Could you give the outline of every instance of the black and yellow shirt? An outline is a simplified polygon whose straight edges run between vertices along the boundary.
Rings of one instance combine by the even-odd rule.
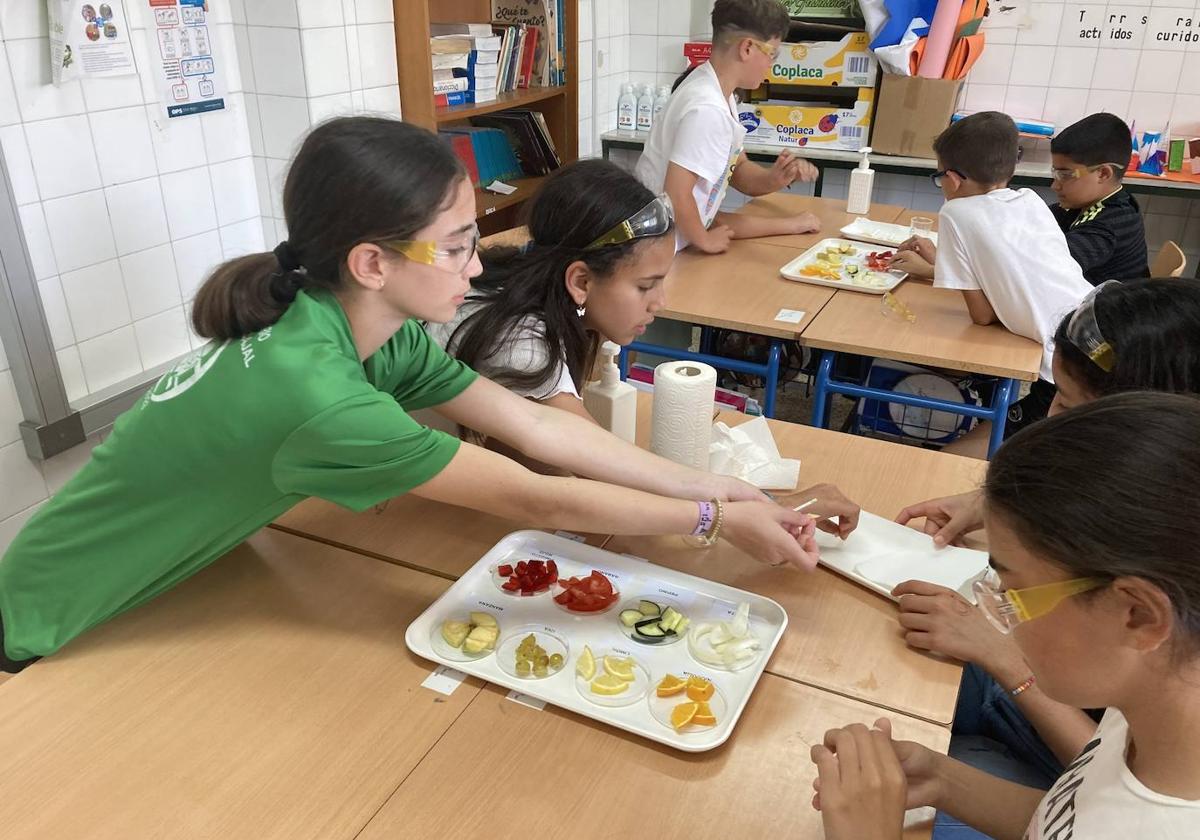
[[[1123,188],[1086,208],[1078,209],[1067,209],[1055,204],[1051,208],[1056,220],[1066,236],[1071,255],[1080,265],[1087,280],[1094,286],[1111,279],[1125,280],[1149,276],[1148,258],[1143,220],[1137,201],[1132,194]]]

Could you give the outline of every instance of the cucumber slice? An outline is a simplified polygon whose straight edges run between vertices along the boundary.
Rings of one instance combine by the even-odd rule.
[[[645,620],[645,616],[640,611],[633,609],[630,609],[621,611],[619,618],[622,624],[627,627],[633,627],[639,622]]]
[[[633,638],[638,641],[649,644],[655,644],[663,642],[667,634],[660,626],[657,617],[640,622],[635,626],[634,631]]]
[[[672,607],[668,606],[664,612],[660,623],[664,630],[674,630],[677,626],[678,622],[682,619],[683,615]]]
[[[690,622],[688,618],[681,616],[679,622],[675,625],[673,629],[676,634],[681,635],[686,632]]]
[[[661,607],[657,603],[647,600],[643,600],[639,602],[638,609],[644,617],[657,617],[661,615],[662,611]]]

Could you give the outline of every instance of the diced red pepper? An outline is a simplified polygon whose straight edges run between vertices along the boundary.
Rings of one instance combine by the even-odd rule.
[[[510,592],[515,591],[519,588],[519,584],[513,580],[509,580],[501,585],[502,589]]]
[[[557,576],[558,571],[556,562],[553,560],[549,560],[546,564],[548,570],[552,575]]]
[[[497,569],[497,574],[502,577],[510,577],[513,573],[513,566],[509,564],[500,565]]]

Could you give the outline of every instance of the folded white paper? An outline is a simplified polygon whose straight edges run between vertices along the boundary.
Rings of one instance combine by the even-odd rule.
[[[986,573],[988,566],[986,552],[956,547],[936,548],[930,536],[863,510],[857,529],[844,541],[822,532],[817,535],[822,564],[888,597],[895,586],[909,580],[920,580],[943,586],[956,591],[974,603],[972,584]]]
[[[795,490],[798,480],[800,461],[781,457],[766,419],[762,416],[732,428],[722,422],[714,423],[709,450],[709,468],[712,472],[741,479],[761,489]]]

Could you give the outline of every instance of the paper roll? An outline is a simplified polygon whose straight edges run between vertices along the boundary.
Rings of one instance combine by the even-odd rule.
[[[917,74],[923,77],[939,79],[943,76],[956,31],[956,25],[963,5],[962,0],[938,0],[928,36],[924,54],[921,60]]]
[[[661,364],[655,368],[651,444],[651,451],[675,462],[708,471],[709,450],[714,410],[716,370],[707,364],[688,361],[673,361]]]

